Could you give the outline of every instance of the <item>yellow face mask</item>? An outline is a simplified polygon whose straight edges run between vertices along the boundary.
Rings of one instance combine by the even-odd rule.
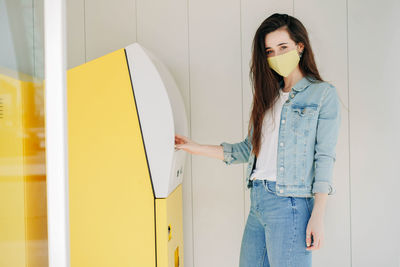
[[[294,69],[297,65],[300,60],[300,58],[296,48],[286,53],[276,56],[267,58],[268,63],[270,67],[282,76],[287,77]]]

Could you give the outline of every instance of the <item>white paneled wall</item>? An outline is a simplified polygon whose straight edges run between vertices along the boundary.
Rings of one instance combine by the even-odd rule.
[[[400,1],[383,1],[360,0],[349,2],[348,9],[349,16],[348,20],[349,90],[350,108],[351,112],[349,117],[350,157],[350,187],[346,188],[351,194],[351,222],[352,258],[353,266],[400,266],[400,202],[399,198],[400,178],[399,161],[400,141],[400,119],[399,115],[400,91],[399,68],[400,56],[399,48],[400,44]]]
[[[240,1],[224,0],[217,1],[209,0],[189,1],[189,34],[191,107],[192,111],[191,122],[192,138],[197,142],[209,144],[214,144],[226,139],[233,142],[242,138],[242,111],[241,60]],[[239,257],[241,236],[244,228],[244,183],[242,182],[243,166],[237,165],[225,169],[221,161],[203,157],[192,157],[193,230],[194,248],[194,266],[237,266]]]
[[[400,186],[400,174],[397,170],[400,132],[398,109],[400,97],[400,83],[397,79],[400,54],[397,49],[400,45],[400,5],[398,0],[373,1],[349,0],[304,0],[246,0],[173,0],[167,1],[145,0],[68,0],[68,67],[73,67],[137,41],[155,52],[172,72],[182,93],[190,120],[190,136],[194,141],[204,144],[218,144],[223,141],[236,142],[243,140],[246,135],[252,98],[249,74],[252,40],[256,29],[263,20],[274,12],[291,14],[301,20],[308,30],[319,70],[323,78],[337,87],[342,104],[342,122],[338,145],[334,177],[337,193],[328,198],[325,220],[325,242],[323,248],[313,252],[313,266],[335,267],[340,266],[370,267],[375,266],[399,267],[400,211],[396,191]],[[186,168],[187,172],[183,184],[184,204],[184,267],[225,267],[238,266],[241,240],[250,205],[249,193],[244,182],[244,165],[225,166],[222,161],[199,156],[190,156]]]

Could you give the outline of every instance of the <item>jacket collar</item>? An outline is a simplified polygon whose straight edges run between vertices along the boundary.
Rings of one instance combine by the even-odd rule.
[[[293,90],[300,92],[301,91],[308,87],[314,80],[312,77],[308,76],[305,76],[300,80],[293,86]],[[284,83],[283,78],[280,82],[280,87],[282,87]]]

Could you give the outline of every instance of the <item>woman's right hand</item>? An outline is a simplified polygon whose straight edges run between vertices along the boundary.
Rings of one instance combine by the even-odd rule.
[[[175,134],[175,148],[179,150],[180,149],[192,154],[197,154],[198,150],[201,145],[189,139],[188,137],[177,134]]]

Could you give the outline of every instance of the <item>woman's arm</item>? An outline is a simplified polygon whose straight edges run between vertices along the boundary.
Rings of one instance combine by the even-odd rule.
[[[307,250],[315,250],[321,248],[324,242],[324,227],[323,223],[327,199],[329,195],[335,194],[335,189],[332,182],[333,167],[336,159],[336,153],[335,153],[341,119],[341,115],[340,104],[336,88],[334,86],[330,85],[322,101],[320,114],[318,119],[315,152],[315,180],[313,184],[312,192],[315,196],[314,206],[312,212],[306,231],[306,242]],[[313,244],[311,247],[311,234],[313,238]]]
[[[226,165],[244,163],[248,162],[252,146],[249,140],[248,135],[243,141],[236,143],[231,144],[231,143],[223,142],[219,145],[223,148],[224,159],[223,160]]]
[[[323,220],[325,212],[326,203],[327,201],[328,193],[316,193],[315,196],[315,198],[313,210],[311,216],[318,217],[318,219]]]
[[[177,149],[181,149],[189,153],[199,155],[215,158],[222,160],[224,160],[224,154],[223,147],[220,145],[205,145],[199,144],[195,142],[184,136],[176,134],[175,137],[175,148]]]
[[[314,207],[310,218],[307,225],[306,232],[306,244],[307,250],[315,250],[319,249],[323,246],[324,240],[324,220],[325,208],[328,196],[328,193],[316,193],[315,198]],[[310,242],[313,241],[313,243]]]
[[[341,112],[340,103],[337,90],[334,86],[329,84],[323,99],[322,100],[320,112],[318,118],[316,134],[316,140],[314,157],[315,169],[315,178],[313,185],[312,193],[327,193],[331,195],[335,193],[335,189],[332,182],[333,169],[336,158],[336,145],[338,140],[339,130],[341,122]]]
[[[248,162],[251,150],[251,144],[249,140],[248,135],[242,142],[232,143],[223,142],[218,145],[202,145],[194,142],[187,137],[175,134],[175,148],[184,150],[192,154],[202,155],[222,160],[226,165],[243,163]]]

